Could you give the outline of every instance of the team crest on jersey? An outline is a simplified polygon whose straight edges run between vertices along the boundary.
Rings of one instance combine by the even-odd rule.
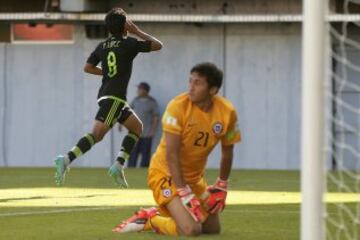
[[[164,190],[163,188],[162,193],[164,197],[169,198],[172,194],[172,193],[171,189],[167,188],[165,189]]]
[[[222,132],[223,128],[223,127],[222,123],[218,122],[215,122],[212,128],[213,132],[216,134],[220,134]]]

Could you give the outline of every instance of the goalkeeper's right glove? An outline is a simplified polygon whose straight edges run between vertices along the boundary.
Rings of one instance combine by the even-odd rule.
[[[185,187],[177,189],[177,193],[180,198],[182,203],[187,211],[188,211],[195,221],[199,223],[204,221],[205,217],[203,215],[201,211],[200,204],[200,202],[196,197],[189,186],[190,185],[186,185]]]

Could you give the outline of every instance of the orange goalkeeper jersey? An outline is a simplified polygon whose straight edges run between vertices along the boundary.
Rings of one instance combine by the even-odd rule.
[[[181,142],[180,157],[182,172],[186,182],[191,184],[197,182],[203,176],[207,161],[208,155],[220,140],[222,145],[231,145],[241,140],[240,132],[238,128],[236,112],[230,101],[220,96],[214,96],[212,108],[207,112],[202,111],[199,107],[192,103],[187,93],[183,93],[170,101],[163,116],[162,121],[163,132],[181,135]],[[166,158],[166,145],[164,133],[163,134],[160,143],[151,160],[150,168],[155,168],[169,174]]]

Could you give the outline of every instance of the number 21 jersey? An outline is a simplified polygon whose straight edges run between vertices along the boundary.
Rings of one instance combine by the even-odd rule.
[[[181,136],[180,159],[182,172],[186,182],[192,184],[200,180],[204,173],[205,168],[208,156],[219,141],[224,145],[232,145],[241,140],[240,132],[237,123],[237,114],[231,102],[224,98],[217,95],[213,97],[213,104],[210,110],[207,112],[202,111],[199,107],[192,103],[187,93],[183,93],[170,101],[162,118],[163,131]],[[150,168],[154,168],[169,174],[168,166],[166,158],[166,145],[164,133],[159,145],[152,158]]]

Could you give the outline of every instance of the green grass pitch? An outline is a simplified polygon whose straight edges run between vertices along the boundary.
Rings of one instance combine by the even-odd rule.
[[[111,180],[106,174],[107,169],[95,169],[73,168],[67,176],[65,187],[56,187],[53,180],[54,169],[44,168],[0,168],[0,239],[27,239],[41,240],[53,239],[94,239],[98,240],[113,239],[174,239],[166,236],[160,236],[154,233],[139,233],[117,234],[111,232],[112,228],[122,220],[128,217],[141,206],[149,206],[154,205],[151,193],[148,189],[146,183],[146,169],[125,169],[131,189],[122,190],[113,186]],[[215,236],[202,236],[195,239],[239,239],[243,240],[252,239],[281,240],[299,239],[299,210],[300,206],[299,181],[299,172],[293,171],[267,171],[233,170],[226,209],[221,215],[222,227],[222,234]],[[329,202],[347,201],[354,207],[359,194],[339,194],[335,190],[326,197]],[[218,170],[207,170],[207,177],[209,184],[217,177]]]

